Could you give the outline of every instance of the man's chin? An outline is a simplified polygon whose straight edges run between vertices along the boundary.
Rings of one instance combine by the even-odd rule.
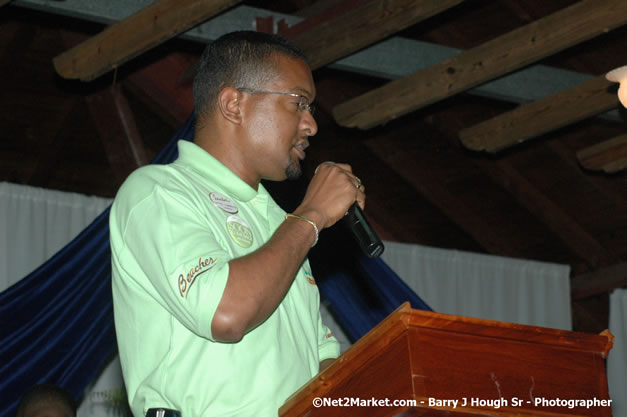
[[[287,167],[285,171],[286,179],[289,180],[296,180],[300,178],[302,174],[302,171],[298,162],[291,164]]]

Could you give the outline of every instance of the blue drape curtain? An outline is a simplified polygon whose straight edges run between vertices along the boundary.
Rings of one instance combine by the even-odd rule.
[[[53,257],[30,274],[0,294],[0,397],[4,406],[0,408],[0,417],[13,417],[22,392],[34,384],[46,382],[58,384],[66,388],[78,399],[83,395],[87,386],[94,380],[117,349],[112,311],[108,208],[88,227]],[[311,261],[323,299],[327,300],[336,319],[354,342],[405,301],[410,301],[414,308],[429,309],[423,301],[396,276],[380,259],[372,260],[361,256],[350,242],[339,243],[346,251],[337,251],[338,244],[331,233],[315,249]],[[152,163],[169,163],[177,157],[177,139],[193,140],[194,119],[193,115]],[[345,239],[341,231],[335,230],[338,240]],[[281,204],[280,192],[275,198]]]

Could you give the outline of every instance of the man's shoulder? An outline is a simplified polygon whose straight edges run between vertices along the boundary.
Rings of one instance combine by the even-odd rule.
[[[132,172],[124,181],[116,194],[115,200],[119,200],[128,198],[132,196],[138,197],[151,193],[156,185],[161,184],[167,181],[168,173],[167,167],[163,165],[148,165],[139,168]]]
[[[137,169],[130,174],[123,183],[116,194],[114,201],[113,207],[120,206],[124,206],[127,210],[135,206],[139,203],[152,195],[159,189],[175,188],[171,183],[177,182],[175,170],[168,165],[147,165]]]

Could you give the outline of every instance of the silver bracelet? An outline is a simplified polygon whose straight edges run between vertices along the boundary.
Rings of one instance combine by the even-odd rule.
[[[315,233],[315,239],[311,247],[313,247],[317,244],[319,237],[319,230],[316,224],[311,220],[303,216],[287,213],[285,217],[285,219],[289,218],[290,217],[298,219],[305,221],[313,226]]]

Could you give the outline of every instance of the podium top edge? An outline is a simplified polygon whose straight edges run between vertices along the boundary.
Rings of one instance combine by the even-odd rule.
[[[600,334],[592,334],[545,327],[522,324],[448,314],[412,309],[408,302],[405,302],[378,325],[373,330],[390,320],[400,320],[406,323],[406,328],[427,328],[439,330],[445,332],[464,333],[501,339],[513,339],[531,343],[538,343],[573,348],[577,350],[600,353],[605,359],[613,345],[614,337],[607,329]]]

